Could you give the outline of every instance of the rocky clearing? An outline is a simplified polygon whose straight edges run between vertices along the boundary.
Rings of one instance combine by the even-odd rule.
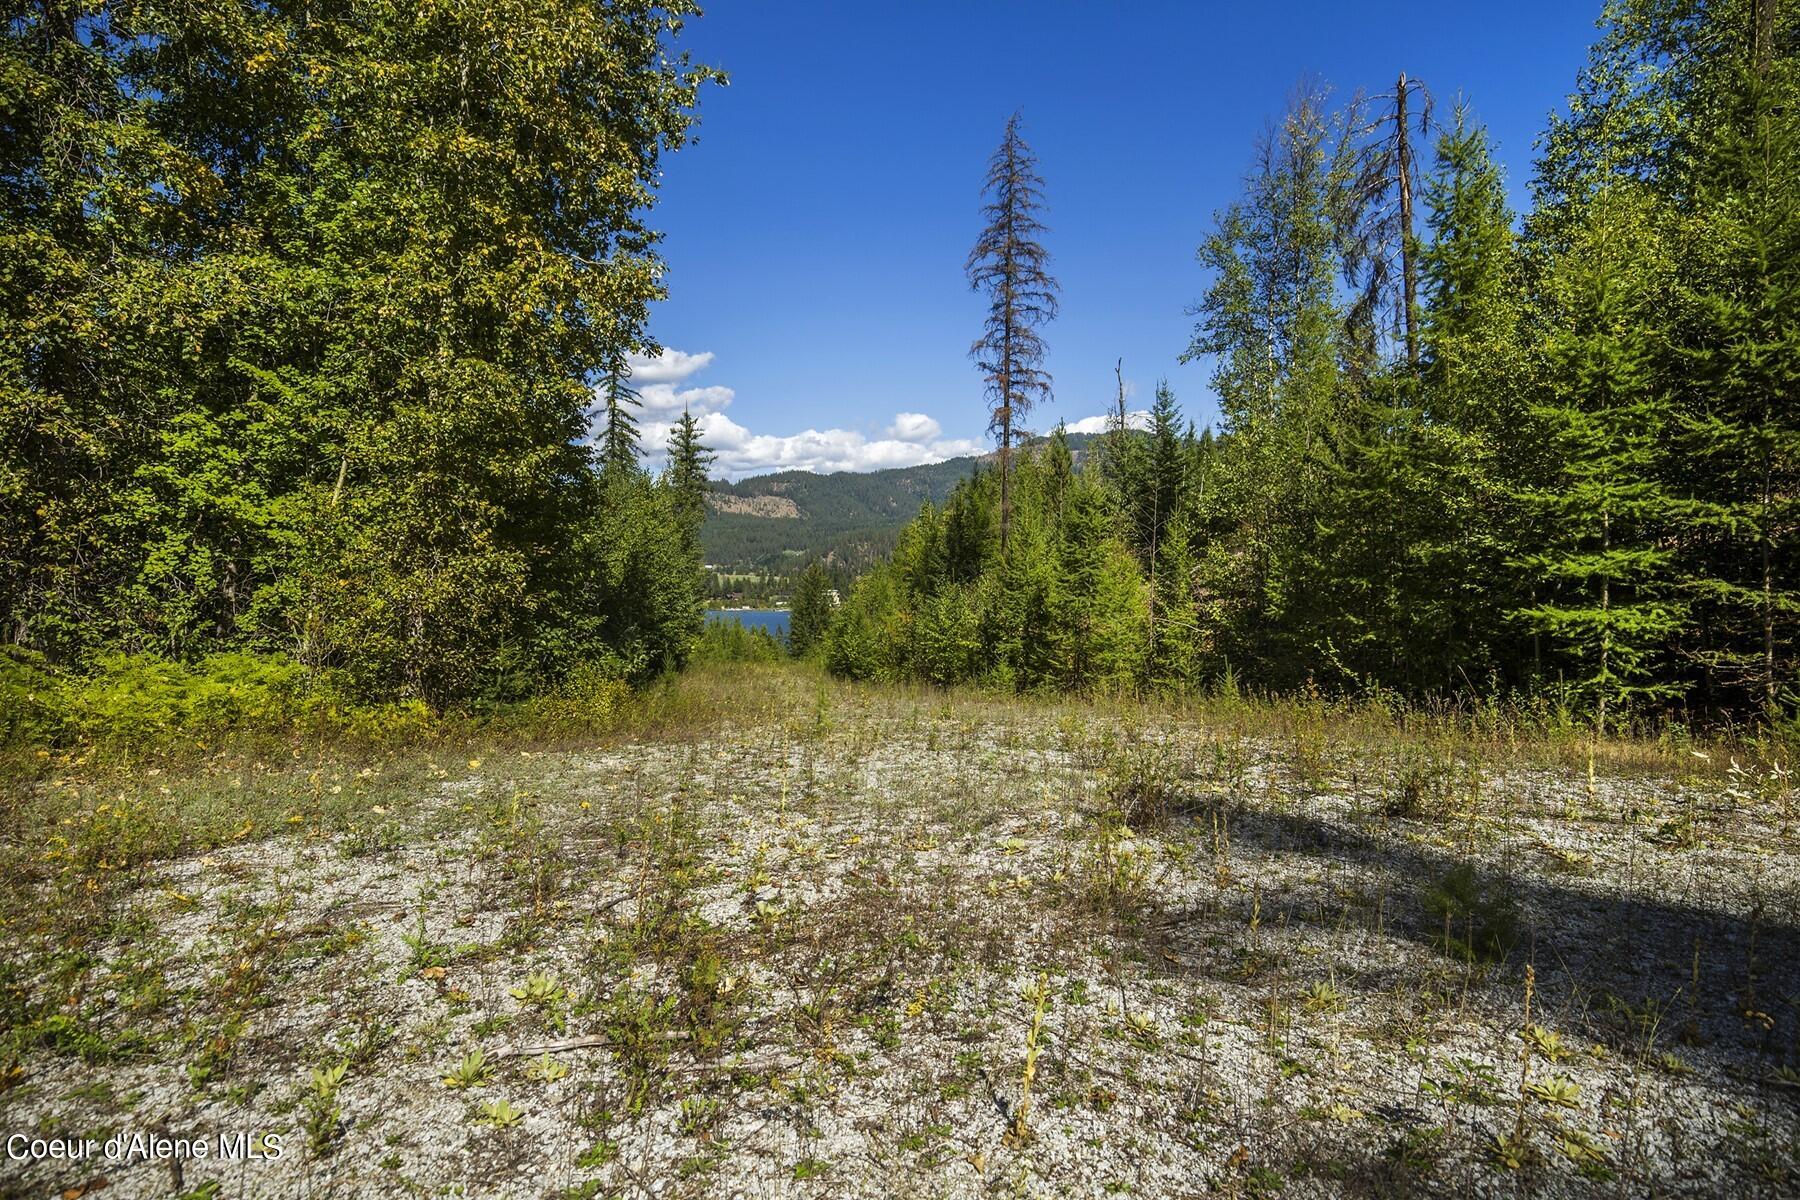
[[[213,1142],[213,1158],[0,1162],[6,1195],[201,1196],[1800,1196],[1800,826],[1789,781],[1750,761],[1737,774],[1681,748],[1605,754],[1597,780],[1561,752],[1493,737],[1372,733],[1370,723],[1314,709],[1217,708],[1195,713],[852,688],[777,668],[711,682],[733,694],[701,719],[566,748],[472,747],[275,763],[220,758],[189,774],[117,780],[71,770],[28,793],[6,829],[4,1132],[94,1139],[151,1130]],[[280,1158],[216,1159],[219,1135],[279,1136]]]

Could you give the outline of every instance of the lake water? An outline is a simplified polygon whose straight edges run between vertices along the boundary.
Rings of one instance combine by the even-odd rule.
[[[707,620],[734,620],[750,629],[760,628],[779,638],[785,637],[789,626],[790,610],[760,609],[740,610],[707,610]]]

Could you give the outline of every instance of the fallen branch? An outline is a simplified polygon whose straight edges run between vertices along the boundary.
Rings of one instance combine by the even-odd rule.
[[[751,1075],[776,1075],[795,1070],[804,1065],[806,1060],[802,1058],[787,1057],[754,1061],[709,1064],[693,1068],[709,1075],[724,1076]]]

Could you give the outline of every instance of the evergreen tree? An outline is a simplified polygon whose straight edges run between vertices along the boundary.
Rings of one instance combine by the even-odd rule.
[[[1140,575],[1129,550],[1116,539],[1106,493],[1088,479],[1078,480],[1067,500],[1066,515],[1059,532],[1048,594],[1055,681],[1067,689],[1114,691],[1135,685],[1142,672],[1145,606]]]
[[[1027,690],[1055,686],[1059,679],[1054,633],[1059,621],[1054,605],[1064,580],[1060,576],[1056,550],[1060,527],[1047,505],[1055,483],[1046,476],[1043,449],[1033,448],[1018,455],[1013,482],[1015,509],[1011,552],[1002,556],[993,545],[986,556],[991,564],[976,588],[976,606],[981,614],[983,641],[996,668],[988,677],[997,686]],[[1072,492],[1063,499],[1064,510],[1072,510],[1076,501]]]
[[[1504,183],[1485,127],[1475,124],[1467,107],[1459,103],[1437,142],[1434,168],[1423,187],[1430,236],[1420,255],[1425,297],[1424,358],[1433,397],[1445,418],[1471,422],[1484,414],[1468,374],[1479,369],[1506,341],[1517,322],[1517,296],[1521,281],[1516,265],[1512,215],[1507,204]]]
[[[604,420],[599,453],[602,470],[610,472],[632,471],[639,468],[640,447],[636,419],[632,411],[641,404],[639,393],[629,385],[629,369],[623,354],[615,353],[609,361],[604,382]]]
[[[1299,599],[1293,575],[1317,521],[1347,424],[1348,392],[1340,368],[1347,351],[1337,286],[1342,264],[1341,197],[1354,161],[1352,140],[1342,117],[1328,111],[1322,91],[1297,94],[1284,118],[1263,142],[1243,200],[1219,215],[1217,232],[1200,248],[1200,261],[1213,272],[1211,287],[1193,312],[1199,319],[1183,361],[1209,357],[1227,440],[1209,477],[1201,573],[1205,590],[1217,599],[1219,651],[1231,662],[1268,673],[1270,679],[1298,683],[1309,671],[1308,656],[1287,644],[1288,608]]]
[[[604,474],[597,484],[596,500],[579,527],[583,535],[576,547],[575,601],[566,621],[550,627],[592,661],[625,678],[641,682],[661,672],[681,667],[702,631],[704,619],[698,553],[680,535],[673,490],[655,483],[641,470]]]
[[[1775,710],[1785,681],[1792,679],[1800,597],[1794,541],[1800,526],[1800,136],[1792,116],[1800,99],[1800,81],[1791,56],[1777,60],[1771,47],[1767,64],[1752,63],[1736,75],[1701,135],[1693,164],[1692,209],[1685,232],[1682,272],[1676,293],[1676,367],[1688,400],[1681,418],[1696,509],[1682,573],[1698,617],[1686,651],[1697,664],[1711,704]],[[1762,11],[1773,24],[1773,5]]]
[[[986,223],[964,266],[971,288],[985,294],[989,307],[982,334],[970,351],[984,378],[990,406],[990,431],[997,439],[1000,482],[1000,541],[1003,558],[1008,550],[1012,510],[1010,480],[1012,448],[1033,405],[1050,395],[1051,379],[1042,366],[1046,349],[1038,328],[1056,315],[1058,286],[1048,272],[1049,257],[1040,240],[1046,228],[1038,217],[1043,207],[1043,181],[1037,172],[1036,159],[1022,138],[1020,114],[1009,117],[1002,142],[989,164],[982,213]]]
[[[1409,428],[1421,456],[1417,473],[1425,483],[1419,554],[1435,564],[1404,604],[1443,607],[1435,635],[1421,643],[1457,657],[1418,678],[1446,685],[1450,668],[1466,677],[1470,665],[1523,681],[1534,668],[1525,647],[1504,614],[1530,600],[1509,560],[1541,540],[1541,532],[1515,498],[1517,490],[1544,480],[1549,467],[1545,438],[1528,411],[1534,382],[1523,340],[1523,279],[1503,180],[1486,132],[1460,103],[1436,145],[1435,165],[1423,188],[1428,236],[1420,255],[1425,300],[1422,323],[1422,360]]]
[[[893,574],[883,565],[858,578],[829,627],[825,642],[825,662],[832,674],[856,680],[883,680],[901,678],[905,672],[905,659],[895,653],[905,645],[903,633],[908,617],[896,590]]]
[[[889,560],[898,583],[909,597],[926,597],[936,594],[949,580],[947,565],[947,537],[945,517],[933,504],[922,504],[919,516],[901,532]]]
[[[1185,506],[1169,516],[1159,541],[1154,586],[1150,593],[1151,619],[1148,629],[1148,673],[1153,684],[1172,691],[1188,691],[1199,685],[1208,650],[1198,593],[1198,560],[1193,551],[1189,522]]]
[[[1153,566],[1168,523],[1185,503],[1188,489],[1188,460],[1182,444],[1181,415],[1167,380],[1159,381],[1150,413],[1150,426],[1141,448],[1140,467],[1132,492],[1123,496],[1129,541],[1147,566]]]
[[[716,456],[702,444],[698,420],[685,408],[682,415],[671,429],[667,450],[668,454],[667,480],[673,495],[677,521],[697,548],[699,531],[706,514],[705,496],[708,489],[708,471]]]
[[[915,653],[914,674],[941,685],[949,685],[981,678],[988,665],[986,648],[982,636],[980,613],[973,599],[974,589],[963,586],[949,586],[919,602],[912,630]]]
[[[1297,575],[1296,591],[1315,599],[1291,613],[1292,641],[1333,672],[1325,678],[1344,686],[1381,685],[1419,696],[1465,686],[1467,672],[1488,662],[1481,605],[1492,602],[1482,590],[1494,577],[1484,574],[1474,549],[1481,545],[1481,495],[1470,467],[1478,454],[1467,432],[1431,421],[1419,405],[1413,381],[1404,373],[1374,378],[1363,422],[1350,434]]]
[[[830,592],[830,582],[822,564],[815,559],[799,576],[792,599],[788,640],[791,653],[797,657],[808,657],[819,647],[829,626],[833,609]]]
[[[990,538],[996,534],[995,505],[997,488],[991,487],[988,475],[979,474],[955,489],[944,510],[944,569],[948,578],[955,582],[972,583],[980,577],[988,564]]]
[[[1609,714],[1632,700],[1672,695],[1677,685],[1652,670],[1684,615],[1671,586],[1668,534],[1684,514],[1662,483],[1664,443],[1673,431],[1669,403],[1657,386],[1645,310],[1660,287],[1656,232],[1649,222],[1653,202],[1619,184],[1592,200],[1583,237],[1558,262],[1546,286],[1557,317],[1547,348],[1552,391],[1535,412],[1555,440],[1562,461],[1558,479],[1523,496],[1546,520],[1549,537],[1543,549],[1520,557],[1521,564],[1552,589],[1548,597],[1516,614],[1554,639],[1567,651],[1575,694],[1593,704],[1596,728],[1604,733]]]

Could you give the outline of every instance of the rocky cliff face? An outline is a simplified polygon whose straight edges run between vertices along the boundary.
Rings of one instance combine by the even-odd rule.
[[[794,500],[786,496],[770,495],[741,496],[718,492],[709,492],[705,498],[712,513],[783,519],[798,519],[802,514]]]

